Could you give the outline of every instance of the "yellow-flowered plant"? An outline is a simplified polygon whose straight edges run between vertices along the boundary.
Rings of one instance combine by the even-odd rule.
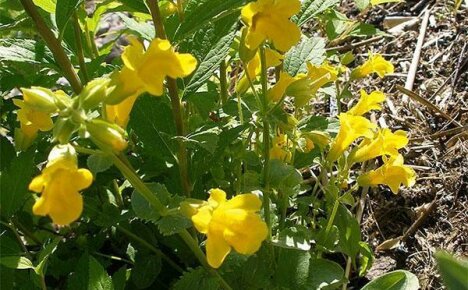
[[[359,185],[364,186],[375,186],[381,184],[388,185],[394,194],[398,193],[400,186],[403,184],[408,187],[414,186],[416,179],[416,174],[414,170],[410,167],[404,164],[403,156],[399,155],[388,157],[383,157],[384,163],[382,166],[374,170],[372,170],[360,176],[357,181]]]
[[[368,59],[365,63],[358,67],[354,69],[351,73],[351,79],[355,79],[362,78],[375,73],[381,78],[382,78],[386,75],[394,72],[394,67],[392,63],[384,59],[382,55],[378,54],[370,54]]]
[[[368,112],[372,110],[381,110],[382,108],[380,104],[386,99],[386,97],[384,93],[380,91],[374,91],[369,94],[364,90],[361,90],[360,93],[361,95],[359,100],[356,105],[351,108],[347,113],[357,116],[361,116]]]
[[[372,138],[373,134],[373,131],[377,126],[367,119],[361,116],[356,116],[346,113],[340,113],[339,118],[340,128],[338,134],[333,141],[329,152],[327,156],[327,160],[331,162],[337,160],[350,145],[357,139],[361,137]]]
[[[259,0],[250,3],[243,7],[241,13],[243,22],[247,25],[248,29],[245,39],[245,43],[248,48],[252,50],[256,49],[266,40],[270,40],[277,49],[281,51],[287,51],[300,40],[301,33],[299,27],[288,18],[300,12],[301,4],[299,0]]]
[[[165,78],[169,77],[174,79],[188,76],[194,71],[197,65],[197,60],[190,54],[184,54],[175,52],[169,41],[157,38],[153,40],[145,52],[143,44],[137,39],[131,36],[130,43],[122,54],[122,60],[124,65],[121,71],[115,74],[111,85],[111,92],[106,101],[108,104],[115,105],[119,103],[128,97],[138,95],[144,92],[147,92],[155,96],[161,96],[163,93],[163,86]]]
[[[272,159],[276,159],[281,160],[286,162],[290,162],[292,157],[292,153],[289,149],[290,146],[288,140],[287,135],[281,133],[279,134],[273,138],[272,143],[272,147],[270,150],[270,158]]]
[[[79,218],[83,209],[83,199],[79,192],[84,189],[90,186],[93,180],[92,173],[88,170],[83,168],[79,169],[77,165],[77,158],[75,150],[71,145],[57,145],[50,153],[47,164],[40,175],[34,178],[29,185],[30,190],[41,194],[34,204],[33,209],[33,214],[44,216],[48,215],[54,223],[61,225],[68,225]]]
[[[226,192],[220,189],[211,189],[208,201],[199,207],[197,211],[191,218],[196,229],[200,232],[206,235],[206,248],[207,260],[210,266],[214,268],[219,268],[233,247],[239,253],[246,255],[251,255],[258,251],[262,243],[267,238],[268,229],[265,223],[257,213],[260,209],[262,204],[260,199],[255,194],[240,194],[227,201]]]
[[[129,97],[124,100],[116,105],[106,105],[106,118],[108,121],[116,124],[123,128],[127,126],[130,118],[130,114],[134,104],[138,96],[137,94]]]

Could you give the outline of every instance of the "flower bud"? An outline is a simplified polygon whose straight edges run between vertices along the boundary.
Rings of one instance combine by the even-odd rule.
[[[163,1],[159,3],[159,7],[161,14],[162,17],[168,17],[176,13],[177,13],[177,6],[171,2],[169,1]]]
[[[122,128],[115,124],[110,123],[103,120],[92,120],[86,124],[87,130],[94,142],[101,146],[107,147],[115,151],[122,151],[127,147],[127,143],[124,137],[126,133]]]
[[[107,87],[110,81],[111,80],[103,78],[99,78],[89,82],[80,94],[79,98],[82,108],[87,109],[91,109],[98,106],[102,102],[105,100]]]
[[[247,32],[247,30],[244,26],[241,31],[241,38],[239,48],[239,56],[242,61],[246,63],[253,59],[257,51],[257,49],[253,50],[250,50],[245,44],[245,39]]]
[[[20,88],[23,93],[23,98],[26,105],[33,108],[38,111],[46,112],[50,113],[55,112],[57,108],[55,100],[55,94],[51,90],[39,87],[33,87],[29,89],[25,88]]]
[[[62,118],[58,119],[55,125],[53,132],[53,139],[57,141],[61,144],[65,144],[69,142],[70,138],[75,131],[76,131],[78,126],[69,118]]]

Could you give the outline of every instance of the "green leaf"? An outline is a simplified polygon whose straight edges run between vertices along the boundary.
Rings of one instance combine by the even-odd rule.
[[[360,247],[360,251],[359,264],[360,264],[359,269],[359,276],[362,277],[371,267],[373,263],[374,259],[373,251],[367,243],[363,241],[359,242]]]
[[[19,155],[14,157],[11,162],[9,168],[0,173],[0,193],[1,215],[8,219],[20,208],[26,199],[26,198],[31,196],[28,190],[28,184],[30,183],[32,174],[34,169],[34,157],[35,149],[31,147],[28,151],[20,153]]]
[[[90,155],[87,159],[87,166],[90,171],[95,175],[98,173],[103,172],[109,169],[113,164],[112,160],[104,155],[100,154],[92,154],[94,155]]]
[[[179,215],[169,215],[161,218],[157,223],[159,231],[165,236],[167,236],[175,234],[180,232],[183,230],[192,226],[192,224],[191,220],[186,217]]]
[[[132,282],[136,285],[138,289],[143,289],[147,288],[153,284],[159,274],[161,270],[161,257],[154,255],[149,255],[145,253],[138,252],[136,256],[135,266],[132,270],[131,276]]]
[[[34,267],[32,263],[28,258],[20,256],[5,256],[0,259],[0,264],[8,268],[15,269],[33,269]]]
[[[193,37],[181,44],[181,51],[191,52],[197,59],[199,63],[197,68],[193,75],[190,79],[185,89],[186,91],[195,92],[208,80],[219,67],[220,63],[226,58],[237,31],[237,22],[238,16],[236,14],[217,22],[213,25],[198,31]]]
[[[71,19],[73,14],[79,7],[79,5],[84,1],[82,0],[57,0],[56,9],[56,14],[55,16],[57,28],[59,29],[59,39],[62,39],[62,37],[68,23]]]
[[[359,242],[361,241],[360,227],[356,219],[349,211],[344,205],[340,204],[336,215],[334,223],[337,227],[339,231],[339,246],[342,252],[348,255],[354,260],[359,252],[360,250],[360,246]]]
[[[87,253],[84,253],[76,265],[75,271],[69,279],[68,282],[67,288],[71,290],[86,290],[90,289],[97,290],[114,290],[111,277],[107,273],[103,267],[95,258],[91,256]]]
[[[53,56],[49,49],[45,47],[44,43],[28,39],[10,39],[0,39],[0,61],[4,61],[19,62],[31,64],[41,64],[47,66],[55,66],[54,63]]]
[[[289,249],[279,248],[278,263],[276,271],[275,280],[279,286],[284,287],[288,289],[307,289],[307,283],[309,275],[310,255],[309,251],[302,251],[293,249]]]
[[[464,290],[468,289],[468,259],[457,259],[451,255],[442,251],[440,251],[435,254],[435,258],[444,283],[448,290]]]
[[[334,6],[340,2],[340,0],[305,0],[304,2],[303,0],[301,11],[292,19],[299,25],[301,25],[305,23],[313,17],[326,10],[329,8]]]
[[[297,192],[302,181],[302,176],[299,171],[292,166],[285,163],[280,160],[275,159],[270,161],[270,176],[271,186],[281,192],[290,196]]]
[[[172,138],[175,134],[175,125],[172,115],[172,111],[168,104],[163,101],[163,98],[156,98],[152,96],[140,96],[137,100],[132,111],[129,125],[133,130],[143,144],[143,148],[145,153],[157,159],[166,161],[167,162],[176,162],[175,153],[177,144]]]
[[[127,270],[126,266],[124,266],[122,267],[112,275],[112,281],[114,290],[124,290],[125,288],[126,283],[127,279]]]
[[[223,13],[230,12],[230,11],[235,12],[235,9],[243,5],[245,1],[243,0],[191,0],[187,2],[186,7],[184,12],[185,14],[185,19],[177,29],[175,35],[174,40],[179,40],[183,38],[188,34],[197,30],[204,26],[210,22],[217,16]]]
[[[156,222],[159,220],[160,216],[159,214],[143,196],[135,190],[132,195],[131,200],[131,202],[132,208],[138,218],[149,221]]]
[[[311,249],[311,244],[309,230],[302,226],[298,225],[294,227],[287,228],[280,233],[277,241],[273,241],[275,245],[280,247],[300,250],[307,251]]]
[[[399,270],[387,273],[375,279],[364,286],[361,290],[415,290],[419,289],[419,284],[418,280],[416,276],[410,272],[403,270]]]
[[[221,289],[217,279],[211,275],[203,268],[200,267],[193,270],[184,273],[182,277],[176,282],[172,289],[175,290],[216,290]]]
[[[33,3],[45,11],[51,14],[54,14],[55,12],[57,0],[33,0]]]
[[[307,73],[307,62],[310,62],[311,64],[318,65],[322,64],[325,59],[325,39],[318,37],[307,38],[306,36],[303,36],[300,43],[293,47],[290,51],[286,53],[284,63],[284,70],[293,77],[299,73]]]
[[[204,149],[212,154],[214,153],[217,147],[217,144],[219,140],[219,135],[221,131],[218,127],[214,127],[206,129],[205,127],[202,127],[187,136],[188,142],[195,144]]]
[[[16,240],[11,237],[9,237],[7,232],[0,234],[0,257],[7,256],[20,256],[22,253],[20,246]]]
[[[44,269],[51,254],[56,250],[58,245],[62,239],[62,237],[57,237],[44,247],[39,254],[38,261],[38,265],[34,268],[35,272],[39,275],[43,275],[44,273]]]
[[[362,11],[368,7],[370,6],[370,0],[355,0],[356,5],[359,10]]]
[[[338,264],[332,261],[324,259],[319,258],[317,259],[311,259],[309,269],[310,275],[307,281],[307,289],[335,289],[341,284],[344,279],[344,271],[342,267]]]
[[[119,12],[115,14],[120,17],[125,25],[126,28],[135,33],[144,39],[149,41],[153,40],[155,34],[155,30],[153,25],[150,24],[145,22],[139,22],[133,18],[131,18],[124,14]]]

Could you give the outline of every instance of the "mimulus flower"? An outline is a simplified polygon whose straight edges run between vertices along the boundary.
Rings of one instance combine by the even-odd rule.
[[[283,134],[278,134],[280,135],[275,136],[272,141],[272,147],[270,150],[270,158],[272,159],[276,159],[281,160],[285,162],[290,162],[292,157],[292,153],[290,152],[288,148],[288,144],[287,135]]]
[[[361,90],[360,92],[361,96],[357,104],[349,110],[348,111],[347,113],[350,114],[357,116],[361,116],[366,113],[372,110],[381,110],[382,108],[380,104],[384,101],[386,97],[384,93],[380,91],[375,91],[370,94],[367,94],[366,90]]]
[[[403,184],[408,187],[414,186],[416,179],[416,173],[411,167],[404,165],[404,158],[400,155],[388,157],[383,158],[385,164],[375,170],[370,171],[359,177],[357,181],[360,186],[375,186],[381,184],[388,185],[394,194],[398,193],[399,187]]]
[[[301,32],[298,26],[288,19],[298,13],[301,7],[301,2],[298,0],[257,0],[259,1],[251,2],[242,8],[241,15],[243,22],[247,25],[248,29],[245,41],[246,46],[253,51],[260,46],[260,44],[266,40],[270,40],[277,49],[284,52],[288,50],[300,40]]]
[[[351,79],[356,79],[365,77],[373,73],[377,73],[377,74],[381,79],[387,74],[394,72],[394,67],[392,63],[386,60],[379,54],[371,54],[366,62],[362,65],[354,69],[351,73]]]
[[[108,121],[116,124],[123,128],[127,126],[130,116],[131,111],[136,100],[139,95],[135,94],[127,98],[118,104],[116,105],[106,105],[106,118]]]
[[[113,86],[112,92],[106,102],[113,105],[117,104],[127,97],[147,92],[155,96],[161,96],[163,93],[163,84],[166,76],[174,79],[188,76],[194,71],[197,65],[197,60],[190,54],[183,54],[175,52],[169,41],[157,38],[152,41],[146,52],[142,44],[135,38],[129,38],[130,44],[127,46],[122,54],[122,59],[124,66],[120,72],[114,76],[110,86]]]
[[[247,63],[244,74],[239,81],[236,88],[237,93],[241,94],[247,91],[250,86],[249,79],[250,77],[250,81],[255,82],[260,74],[261,72],[261,63],[260,54],[258,51],[253,58]],[[284,56],[274,50],[266,48],[265,51],[265,59],[267,68],[271,67],[275,67],[281,64],[282,60],[283,60]]]
[[[356,139],[361,137],[372,138],[373,134],[372,128],[374,130],[377,126],[367,119],[361,116],[355,116],[345,113],[341,113],[339,116],[340,127],[339,132],[336,137],[332,144],[329,152],[327,158],[328,161],[332,162],[338,159],[341,155]]]
[[[294,97],[296,106],[302,107],[309,102],[312,97],[314,97],[319,89],[328,83],[336,80],[338,76],[338,70],[331,66],[327,63],[325,63],[320,66],[316,66],[309,63],[307,64],[308,70],[308,75],[301,74],[296,77],[296,81],[289,85],[286,91],[287,95]]]
[[[219,268],[233,247],[238,253],[246,255],[251,255],[258,251],[262,243],[266,238],[268,233],[268,229],[265,223],[257,213],[261,207],[261,201],[255,194],[241,194],[236,196],[229,200],[226,199],[226,193],[220,189],[212,189],[208,201],[198,209],[197,213],[191,217],[196,229],[207,236],[206,243],[206,248],[207,260],[210,266],[214,268]]]
[[[358,149],[354,152],[350,158],[354,162],[361,162],[372,159],[376,157],[384,155],[395,156],[399,155],[398,150],[407,145],[408,143],[407,133],[405,131],[399,130],[393,133],[389,128],[385,128],[379,130],[375,135],[374,139],[366,139],[359,145]]]
[[[51,152],[49,156],[47,165],[43,170],[41,174],[33,179],[29,185],[30,190],[41,194],[40,198],[34,203],[33,210],[33,214],[44,216],[49,215],[54,223],[61,225],[68,225],[80,217],[83,207],[83,200],[79,192],[91,185],[93,178],[92,173],[86,169],[78,169],[76,153],[74,149],[71,145],[57,145]]]
[[[276,102],[280,101],[281,99],[284,95],[288,86],[293,83],[296,79],[296,78],[290,76],[288,73],[281,71],[279,81],[268,91],[267,95],[270,100]]]

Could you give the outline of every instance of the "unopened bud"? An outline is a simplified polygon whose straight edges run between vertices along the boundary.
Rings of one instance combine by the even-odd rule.
[[[55,125],[53,132],[53,139],[57,141],[61,144],[65,144],[68,143],[73,133],[77,130],[78,126],[69,118],[61,118],[59,119],[58,119]]]
[[[159,2],[159,7],[161,14],[162,17],[168,17],[176,13],[177,13],[177,6],[173,3],[169,1],[161,1],[163,2]]]
[[[57,111],[57,108],[55,100],[55,94],[51,90],[39,87],[32,87],[29,89],[25,88],[21,88],[23,95],[24,102],[27,106],[32,107],[36,110],[45,112],[50,113]]]
[[[80,94],[79,98],[82,108],[88,110],[96,107],[105,100],[107,87],[110,81],[109,79],[99,78],[89,82]]]
[[[126,133],[122,128],[115,124],[113,124],[103,120],[92,120],[86,124],[87,130],[91,137],[98,145],[107,147],[115,151],[123,151],[127,146],[127,142],[124,137]]]

